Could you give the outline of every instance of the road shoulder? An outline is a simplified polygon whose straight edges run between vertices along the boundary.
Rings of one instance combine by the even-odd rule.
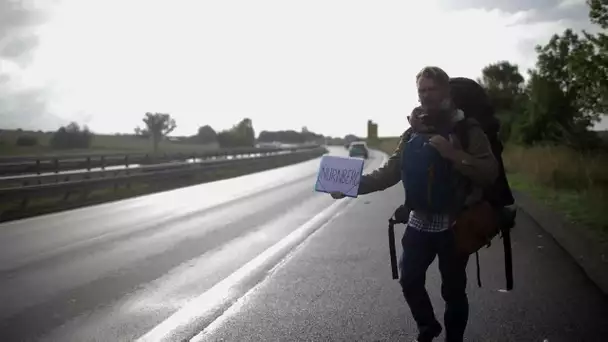
[[[530,196],[520,191],[515,191],[516,205],[527,214],[541,227],[554,238],[557,242],[574,260],[584,271],[591,280],[602,290],[604,294],[608,295],[608,251],[602,248],[600,244],[595,242],[592,235],[588,233],[583,229],[579,229],[573,224],[569,222],[560,214],[548,208]]]

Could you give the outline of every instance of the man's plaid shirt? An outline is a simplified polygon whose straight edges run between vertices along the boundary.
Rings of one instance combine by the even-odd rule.
[[[421,231],[430,232],[440,232],[445,231],[449,229],[451,224],[451,220],[449,215],[435,214],[428,218],[412,210],[409,217],[408,226]]]

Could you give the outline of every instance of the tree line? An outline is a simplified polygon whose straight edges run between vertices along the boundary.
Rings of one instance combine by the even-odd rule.
[[[217,132],[209,125],[200,126],[196,134],[191,136],[171,139],[177,143],[200,144],[216,144],[222,148],[253,147],[260,143],[272,143],[276,142],[290,144],[297,144],[309,142],[341,144],[344,139],[327,137],[310,131],[304,126],[300,131],[291,130],[269,131],[264,130],[260,132],[258,137],[256,138],[252,120],[248,118],[244,118],[230,128]],[[143,126],[134,128],[134,137],[150,140],[154,151],[158,153],[160,142],[166,139],[177,127],[177,121],[169,113],[146,112],[142,120]],[[94,134],[86,125],[82,127],[74,121],[52,133],[49,143],[51,148],[60,150],[65,149],[83,149],[90,148]],[[21,134],[16,141],[17,146],[34,146],[39,144],[36,135]],[[351,138],[359,139],[349,134],[345,139]]]
[[[229,129],[217,132],[210,126],[206,125],[199,128],[197,134],[181,139],[181,142],[205,144],[217,143],[221,148],[248,147],[254,147],[256,143],[255,133],[251,119],[245,118]],[[165,138],[177,127],[175,119],[172,118],[170,114],[162,113],[146,113],[143,121],[145,125],[143,128],[138,127],[134,130],[137,137],[148,138],[152,140],[155,152],[157,151],[159,142]]]
[[[257,138],[253,126],[253,121],[249,118],[244,118],[229,129],[224,130],[217,132],[209,125],[201,126],[198,130],[197,134],[185,138],[181,142],[205,144],[211,144],[216,143],[223,148],[248,147],[253,147],[258,143],[271,143],[276,142],[288,144],[298,144],[312,141],[322,143],[329,137],[309,131],[305,126],[300,131],[290,130],[270,131],[264,130],[260,132]],[[135,129],[136,135],[145,138],[161,139],[172,131],[175,125],[170,116],[166,114],[156,113],[155,114],[147,113],[146,116],[152,115],[155,119],[145,119],[146,127]],[[148,122],[153,122],[170,123],[163,125],[151,126]],[[154,135],[149,132],[156,132]]]
[[[536,46],[537,60],[535,67],[527,71],[529,80],[524,80],[518,66],[507,61],[502,61],[488,65],[482,71],[482,77],[477,81],[484,86],[495,106],[498,115],[502,123],[501,138],[505,141],[510,141],[526,146],[541,144],[566,145],[577,150],[594,150],[606,146],[601,134],[591,129],[608,111],[608,36],[605,32],[608,28],[608,3],[601,0],[587,0],[590,21],[601,28],[600,32],[595,34],[584,31],[576,33],[571,29],[567,29],[561,34],[554,34],[546,44]]]

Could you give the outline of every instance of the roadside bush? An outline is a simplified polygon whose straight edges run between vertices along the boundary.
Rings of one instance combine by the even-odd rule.
[[[38,140],[36,137],[32,136],[25,135],[23,136],[19,136],[16,140],[16,145],[18,146],[22,146],[26,147],[30,146],[34,146],[38,145]]]
[[[72,123],[65,127],[61,127],[58,131],[54,133],[50,140],[50,146],[55,149],[65,149],[88,148],[90,147],[93,136],[86,126],[82,130],[77,123]]]

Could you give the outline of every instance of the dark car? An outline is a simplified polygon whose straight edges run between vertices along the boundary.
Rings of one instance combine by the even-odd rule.
[[[369,151],[365,142],[354,142],[350,144],[349,149],[349,156],[352,157],[361,157],[364,159],[368,159],[369,157]]]

